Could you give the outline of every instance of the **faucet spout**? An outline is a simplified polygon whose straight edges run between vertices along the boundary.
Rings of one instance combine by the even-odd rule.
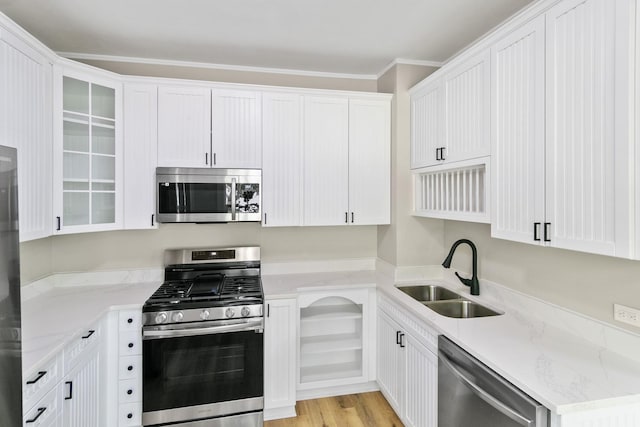
[[[454,253],[457,248],[460,244],[468,244],[472,251],[472,278],[468,279],[462,278],[456,271],[455,274],[461,282],[465,285],[471,287],[470,291],[471,295],[479,295],[479,283],[477,275],[477,251],[476,247],[473,242],[467,239],[458,239],[452,246],[447,256],[442,264],[442,266],[446,268],[450,268]]]

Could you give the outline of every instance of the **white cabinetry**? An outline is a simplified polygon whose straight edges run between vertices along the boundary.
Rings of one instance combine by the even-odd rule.
[[[297,94],[264,92],[262,96],[263,106],[263,126],[262,130],[263,148],[262,171],[263,191],[262,195],[263,209],[263,226],[300,226],[302,221],[302,96]]]
[[[299,363],[298,390],[305,390],[325,388],[363,383],[374,379],[375,354],[375,320],[373,316],[375,304],[374,291],[369,289],[347,289],[328,292],[312,292],[299,294],[298,301],[300,329],[299,334]]]
[[[65,377],[60,386],[63,390],[63,416],[62,418],[64,427],[78,427],[97,426],[99,422],[100,389],[99,378],[100,354],[98,346],[93,347],[85,350],[83,355],[79,359],[77,363]]]
[[[425,326],[387,298],[381,296],[378,303],[377,322],[378,331],[377,342],[377,380],[382,392],[405,425],[415,427],[437,427],[437,374],[438,370],[437,347],[437,334]]]
[[[632,204],[629,195],[632,181],[630,124],[632,112],[629,96],[633,66],[629,50],[633,35],[629,25],[629,2],[621,0],[566,0],[559,3],[535,20],[517,30],[493,47],[494,75],[494,165],[497,171],[493,182],[496,214],[492,226],[493,236],[573,250],[626,257],[633,255],[629,233]],[[544,57],[544,69],[539,65]]]
[[[265,301],[266,307],[264,344],[264,401],[265,419],[295,417],[296,387],[296,303],[296,299],[268,299]]]
[[[193,87],[175,87],[159,86],[158,91],[158,166],[167,167],[208,167],[212,165],[211,152],[211,92],[209,88]]]
[[[258,169],[262,167],[262,116],[261,93],[256,91],[223,89],[212,89],[211,145],[213,166],[223,168]]]
[[[388,99],[380,100],[337,97],[305,97],[304,118],[304,225],[339,225],[350,224],[361,225],[390,223],[390,107]]]
[[[20,240],[25,241],[50,236],[51,232],[52,187],[51,183],[52,167],[52,66],[47,59],[24,42],[5,30],[0,29],[0,117],[0,136],[1,144],[17,148],[18,164]]]
[[[123,161],[121,121],[122,104],[120,83],[79,67],[61,67],[56,74],[57,94],[54,148],[54,231],[59,234],[79,232],[112,230],[122,228],[123,198],[122,166]]]
[[[157,85],[135,84],[124,84],[124,179],[126,184],[124,190],[124,229],[143,229],[156,228],[155,217],[155,171],[157,163],[158,129],[157,110]]]
[[[117,394],[118,414],[117,426],[122,427],[132,427],[141,425],[142,409],[142,336],[141,332],[142,322],[142,316],[141,309],[118,311],[117,341],[110,344],[117,347],[117,371],[118,384],[110,391]]]
[[[424,167],[434,165],[439,163],[439,152],[436,150],[443,145],[445,139],[444,136],[444,88],[441,80],[438,79],[430,83],[411,95],[411,169],[415,169]]]

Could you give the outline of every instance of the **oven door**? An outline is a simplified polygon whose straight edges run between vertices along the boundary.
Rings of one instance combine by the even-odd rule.
[[[192,325],[170,325],[143,328],[143,422],[145,426],[221,417],[244,413],[255,413],[254,418],[262,419],[263,399],[263,319],[241,319],[225,321],[199,322]]]

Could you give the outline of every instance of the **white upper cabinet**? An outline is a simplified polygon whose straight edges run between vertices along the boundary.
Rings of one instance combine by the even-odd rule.
[[[546,216],[545,233],[551,246],[588,252],[626,257],[630,255],[630,187],[632,172],[630,168],[631,146],[630,130],[632,79],[634,66],[629,49],[635,37],[629,27],[630,2],[625,0],[564,0],[546,13],[547,36],[546,53],[547,78],[546,97]]]
[[[262,173],[263,191],[262,195],[263,211],[263,226],[299,226],[302,222],[302,95],[285,93],[287,94],[266,92],[262,95],[263,107],[263,123],[262,132],[263,146]]]
[[[492,181],[493,207],[492,236],[529,243],[534,241],[534,226],[536,240],[542,236],[541,224],[544,220],[544,104],[545,72],[544,63],[545,24],[544,16],[540,16],[507,36],[494,45],[491,51],[492,71]]]
[[[191,87],[175,87],[159,86],[158,91],[158,166],[171,167],[208,167],[212,166],[211,151],[211,92],[209,88]]]
[[[493,196],[495,201],[492,236],[561,248],[622,257],[633,256],[629,225],[633,217],[631,193],[632,180],[630,123],[633,112],[630,96],[633,64],[629,49],[633,37],[629,27],[629,3],[624,0],[564,0],[537,18],[506,37],[493,47],[493,165],[494,169]]]
[[[440,148],[438,159],[442,161],[452,162],[470,159],[490,155],[490,54],[489,50],[485,50],[449,71],[443,77],[444,82],[445,112],[445,142]]]
[[[305,97],[304,108],[304,225],[328,225],[347,224],[349,220],[348,216],[349,206],[349,170],[349,100],[345,97]]]
[[[51,236],[52,186],[51,181],[52,169],[52,66],[47,59],[25,43],[4,30],[0,29],[0,105],[0,143],[17,149],[18,163],[20,242]]]
[[[490,50],[484,50],[479,54],[473,56],[450,69],[444,70],[411,92],[411,168],[415,169],[445,163],[462,161],[490,155]]]
[[[411,96],[411,168],[414,169],[434,165],[439,163],[439,153],[438,148],[443,146],[444,142],[444,118],[445,114],[444,103],[444,88],[441,80],[436,80]]]
[[[261,93],[256,91],[220,89],[213,89],[212,93],[211,144],[213,167],[226,168],[255,169],[261,168],[262,162],[262,114]]]
[[[117,229],[122,227],[123,201],[123,156],[121,120],[122,100],[122,90],[120,82],[107,78],[87,67],[60,68],[56,73],[56,112],[54,150],[54,210],[55,232],[59,234]]]
[[[124,179],[126,184],[124,190],[124,229],[141,229],[156,228],[155,215],[155,171],[157,163],[158,123],[157,116],[157,86],[142,84],[124,84]]]
[[[351,224],[363,225],[384,224],[390,223],[390,121],[391,113],[389,100],[351,99],[349,102],[349,220]]]

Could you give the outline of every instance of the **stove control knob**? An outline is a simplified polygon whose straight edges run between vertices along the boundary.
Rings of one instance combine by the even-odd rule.
[[[203,310],[200,314],[200,318],[201,320],[205,320],[209,318],[210,316],[210,312],[207,310]]]
[[[227,310],[225,312],[226,317],[229,318],[234,317],[235,313],[234,309],[232,308],[227,308]]]
[[[184,317],[182,312],[177,312],[173,314],[172,319],[175,322],[180,322],[183,318]]]
[[[157,323],[157,324],[166,322],[167,318],[167,314],[163,312],[160,313],[155,316],[155,323]]]
[[[241,315],[244,317],[248,317],[251,313],[250,309],[247,307],[243,307],[241,311]]]

